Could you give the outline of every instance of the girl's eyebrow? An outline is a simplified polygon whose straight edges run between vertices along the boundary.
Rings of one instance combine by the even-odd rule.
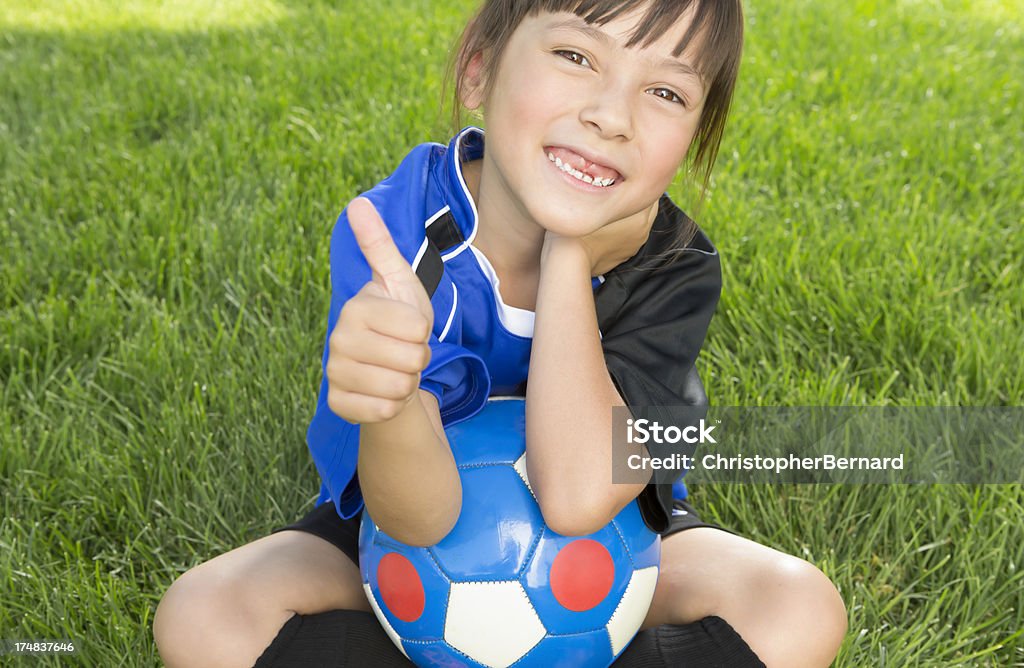
[[[610,35],[602,30],[585,22],[575,17],[551,24],[548,29],[555,30],[566,30],[579,33],[600,42],[606,46],[612,45],[614,41]]]
[[[684,77],[695,83],[697,87],[696,91],[698,99],[702,99],[707,90],[707,85],[704,79],[698,71],[689,64],[679,60],[670,58],[663,61],[662,67],[675,71]]]
[[[698,80],[703,88],[704,84],[704,80],[699,71],[689,64],[676,58],[667,58],[662,63],[662,67],[676,71],[685,76],[693,77]]]
[[[555,30],[566,30],[579,33],[595,40],[606,46],[613,46],[614,40],[608,33],[577,18],[575,17],[551,24],[550,29]],[[704,80],[700,73],[691,65],[676,58],[666,58],[661,62],[661,67],[674,70],[685,76],[690,76],[696,78],[704,88]]]

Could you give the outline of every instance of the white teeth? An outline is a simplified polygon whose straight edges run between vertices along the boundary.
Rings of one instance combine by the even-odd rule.
[[[611,185],[616,181],[612,178],[595,178],[580,171],[563,162],[560,158],[556,157],[553,153],[549,152],[547,155],[548,159],[554,163],[560,170],[586,183],[601,187],[606,187]]]

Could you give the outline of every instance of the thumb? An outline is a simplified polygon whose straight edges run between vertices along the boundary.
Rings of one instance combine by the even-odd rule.
[[[391,298],[408,303],[424,313],[432,313],[429,299],[420,280],[395,244],[386,226],[373,204],[367,198],[357,197],[347,206],[347,215],[349,223],[358,245],[373,272],[373,282],[379,284]]]
[[[367,198],[359,197],[351,201],[347,208],[348,221],[358,245],[375,276],[375,280],[379,277],[386,284],[407,281],[410,277],[418,281],[412,269],[395,244],[387,228],[373,204]]]

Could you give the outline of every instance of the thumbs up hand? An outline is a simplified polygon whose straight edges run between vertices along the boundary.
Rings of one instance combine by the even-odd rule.
[[[391,420],[417,395],[421,373],[430,360],[429,336],[433,325],[433,308],[420,280],[397,248],[380,216],[369,200],[357,197],[348,205],[347,216],[354,236],[372,271],[372,277],[342,308],[338,321],[330,336],[326,374],[328,381],[328,404],[337,415],[353,423],[371,423]]]

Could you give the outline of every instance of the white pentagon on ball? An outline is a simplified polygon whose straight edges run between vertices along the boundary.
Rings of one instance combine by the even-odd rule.
[[[508,666],[522,657],[544,637],[546,630],[530,603],[525,591],[518,582],[479,582],[453,583],[449,595],[449,604],[444,633],[445,640],[457,650],[488,666]]]

